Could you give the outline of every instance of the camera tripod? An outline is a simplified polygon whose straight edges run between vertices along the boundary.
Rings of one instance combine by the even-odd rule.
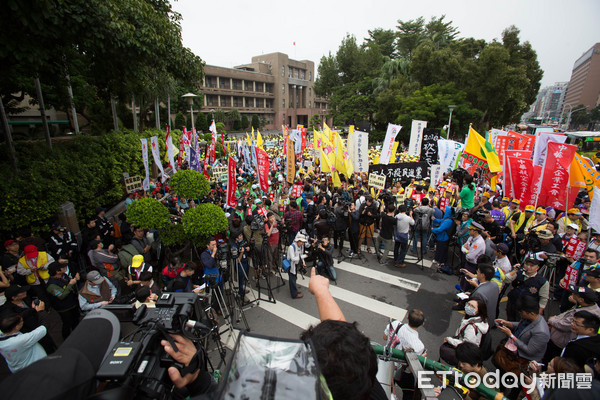
[[[256,271],[256,281],[257,285],[258,297],[254,301],[264,300],[276,304],[271,285],[270,278],[268,271],[266,248],[264,240],[263,243],[260,247],[260,255],[258,248],[255,246],[252,256],[253,267]],[[261,274],[264,278],[266,285],[263,289],[266,289],[268,298],[262,298]],[[281,275],[279,271],[280,277]]]
[[[411,238],[408,245],[410,251],[414,243],[415,248],[419,248],[417,253],[418,255],[416,262],[418,265],[420,262],[420,269],[424,271],[424,250],[422,244],[424,242],[420,239],[420,243],[416,242],[416,232],[419,231],[427,238],[428,236],[428,230],[423,232],[422,227],[421,216],[418,217],[415,222],[414,229],[413,227]]]

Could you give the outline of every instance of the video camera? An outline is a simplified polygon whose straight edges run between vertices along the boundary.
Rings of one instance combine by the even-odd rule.
[[[253,216],[252,223],[251,221],[250,227],[252,231],[257,231],[263,228],[266,222],[266,221],[265,217],[261,214],[256,214],[258,215]]]
[[[202,340],[215,329],[216,325],[211,322],[202,307],[203,298],[194,293],[163,293],[156,303],[156,308],[147,308],[145,304],[136,310],[133,305],[109,305],[102,307],[115,314],[121,322],[132,322],[136,327],[132,332],[121,338],[108,354],[96,374],[98,380],[106,383],[105,390],[114,390],[117,398],[118,394],[129,393],[132,399],[165,399],[170,398],[173,385],[167,373],[169,367],[174,366],[181,370],[183,366],[177,363],[163,350],[160,340],[167,340],[174,350],[178,351],[175,343],[169,333],[179,334],[195,342]],[[206,361],[204,350],[201,346],[192,363],[195,368],[201,367],[206,369]]]

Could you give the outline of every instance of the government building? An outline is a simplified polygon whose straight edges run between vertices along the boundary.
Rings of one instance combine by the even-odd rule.
[[[253,115],[263,118],[266,123],[263,130],[280,130],[283,124],[293,128],[300,124],[308,128],[309,120],[316,114],[330,126],[332,118],[327,118],[328,111],[326,99],[317,97],[314,91],[315,70],[314,62],[306,60],[299,61],[290,59],[286,54],[277,52],[253,57],[251,63],[229,68],[207,65],[204,68],[205,75],[201,90],[204,96],[203,112],[221,110],[225,112],[236,109],[250,121]]]

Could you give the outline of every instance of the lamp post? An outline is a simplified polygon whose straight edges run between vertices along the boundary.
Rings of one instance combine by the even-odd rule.
[[[198,96],[192,93],[188,93],[181,96],[186,99],[189,106],[190,106],[191,120],[192,131],[195,131],[194,122],[193,108],[193,104],[194,98],[198,97]]]
[[[584,107],[581,107],[575,110],[570,110],[568,115],[567,124],[565,130],[566,131],[568,131],[571,119],[571,116],[572,112],[576,112],[581,110],[586,109],[585,105]]]
[[[451,124],[452,115],[453,111],[456,107],[456,105],[450,105],[448,106],[449,110],[449,119],[447,133],[447,138],[449,141],[449,139]]]
[[[559,121],[561,126],[564,126],[563,121],[562,123],[563,115],[565,110],[564,105],[560,116],[560,117]],[[572,110],[572,105],[570,103],[566,103],[565,106],[569,106],[570,110],[569,115]]]

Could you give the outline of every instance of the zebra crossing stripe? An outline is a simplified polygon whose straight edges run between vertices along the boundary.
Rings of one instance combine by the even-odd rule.
[[[404,289],[410,290],[415,292],[419,290],[421,283],[403,278],[398,276],[375,270],[346,262],[344,262],[334,264],[334,268],[352,273],[394,285],[398,286]]]

